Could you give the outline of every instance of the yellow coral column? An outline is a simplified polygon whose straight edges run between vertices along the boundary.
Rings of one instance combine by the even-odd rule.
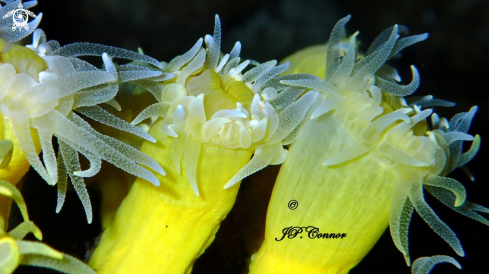
[[[323,160],[351,145],[355,138],[333,113],[314,120],[307,119],[296,142],[290,148],[287,161],[283,164],[275,185],[268,210],[265,242],[259,251],[252,260],[251,273],[347,273],[365,256],[388,226],[390,205],[397,179],[397,175],[384,165],[380,159],[376,159],[375,153],[331,167],[322,166]],[[340,234],[340,238],[322,238],[315,232]],[[294,210],[289,209],[288,204],[292,199],[298,201],[298,207]],[[292,238],[301,227],[303,231]],[[310,226],[317,227],[317,231]]]
[[[149,133],[159,141],[155,144],[144,142],[141,151],[154,158],[168,172],[165,177],[157,175],[162,185],[156,187],[143,180],[137,179],[118,210],[112,222],[104,233],[100,244],[93,254],[89,263],[99,273],[189,273],[195,260],[199,257],[213,240],[221,222],[232,208],[239,188],[239,184],[225,190],[222,186],[250,160],[253,150],[231,149],[203,144],[197,171],[197,179],[200,195],[196,196],[188,181],[184,161],[182,161],[182,170],[180,174],[175,171],[173,160],[174,139],[163,134],[161,130],[161,120],[151,127]]]

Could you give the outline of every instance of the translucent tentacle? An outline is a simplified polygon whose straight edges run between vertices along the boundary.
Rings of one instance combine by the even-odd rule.
[[[255,80],[252,86],[252,90],[256,92],[261,92],[263,89],[263,85],[271,79],[282,73],[286,71],[289,66],[289,62],[285,62],[287,63],[272,68],[270,69]]]
[[[38,130],[42,151],[43,157],[43,161],[47,171],[51,178],[51,182],[47,182],[52,185],[56,184],[58,180],[56,155],[52,146],[52,136],[53,136],[52,132],[46,131],[44,127],[40,127]]]
[[[397,25],[394,26],[388,40],[378,48],[371,54],[367,56],[356,64],[351,77],[347,84],[349,90],[357,90],[363,86],[386,61],[388,59],[396,40],[398,36]]]
[[[220,50],[221,44],[221,24],[219,16],[216,13],[215,18],[215,24],[213,37],[207,36],[206,35],[205,40],[209,52],[208,55],[207,63],[209,64],[209,68],[214,69],[216,69],[218,65],[221,52]]]
[[[488,220],[477,213],[477,212],[489,213],[489,209],[474,203],[467,201],[463,204],[457,207],[454,206],[456,200],[456,196],[453,193],[446,189],[435,187],[429,186],[425,186],[425,189],[444,204],[453,210],[467,217],[482,223],[489,226],[489,220]]]
[[[409,192],[409,197],[414,206],[416,210],[419,214],[432,229],[450,245],[459,256],[464,256],[464,252],[459,240],[455,234],[445,223],[441,221],[438,217],[425,201],[423,195],[422,188],[421,184],[414,184],[411,188]]]
[[[29,218],[26,205],[24,200],[19,190],[13,185],[6,181],[0,179],[0,194],[9,197],[13,200],[14,200],[18,207],[21,213],[24,220],[28,222]]]
[[[412,274],[426,274],[430,273],[430,272],[436,264],[447,262],[452,264],[455,265],[458,269],[462,269],[459,263],[453,258],[449,256],[441,255],[435,255],[437,256],[427,257],[423,257],[419,258],[415,261],[414,262],[412,268]]]
[[[178,71],[183,66],[195,57],[201,47],[203,42],[203,38],[200,38],[192,48],[187,52],[182,55],[178,56],[171,60],[166,70],[171,72]]]
[[[470,141],[474,140],[474,137],[471,135],[461,132],[456,131],[452,131],[444,134],[443,135],[449,145],[454,142],[457,141]]]
[[[109,151],[116,151],[110,155],[111,161],[104,157],[101,158],[111,162],[118,167],[136,176],[143,178],[156,185],[159,185],[159,181],[147,170],[141,167],[133,168],[134,164],[133,162],[149,167],[163,176],[166,175],[164,171],[156,161],[147,155],[132,147],[114,138],[102,134],[92,129],[88,123],[72,112],[68,117],[70,121],[97,137],[101,142],[105,142],[103,146],[99,146],[100,150],[110,147]],[[100,156],[99,153],[95,153],[96,154]],[[112,158],[113,155],[116,158]],[[131,170],[126,170],[126,168]]]
[[[103,53],[105,53],[112,57],[136,61],[144,62],[150,64],[159,68],[163,68],[162,67],[161,63],[157,60],[149,56],[121,48],[98,44],[92,43],[83,42],[79,42],[66,45],[53,52],[53,55],[58,55],[66,57],[91,56],[102,56]]]
[[[8,232],[8,235],[16,239],[22,239],[29,233],[33,233],[37,240],[42,240],[42,237],[43,239],[42,233],[40,230],[33,222],[29,221],[24,221],[16,227]]]
[[[169,107],[167,104],[160,103],[156,103],[149,106],[142,111],[131,123],[131,124],[136,125],[149,118],[156,117],[163,117],[165,116],[167,112]]]
[[[43,179],[51,185],[54,185],[54,183],[51,183],[51,178],[41,162],[39,158],[35,149],[28,121],[22,120],[22,117],[18,117],[14,120],[12,120],[12,125],[21,150],[22,150],[26,158],[33,168],[40,174]]]
[[[133,125],[115,116],[98,106],[93,106],[91,107],[83,107],[76,109],[76,111],[94,120],[117,129],[119,129],[133,134],[151,142],[155,143],[157,141],[145,131],[140,128]]]
[[[343,30],[345,25],[350,19],[352,15],[348,15],[340,20],[335,24],[331,33],[327,48],[326,71],[324,80],[328,82],[335,73],[337,69],[340,65],[340,41]]]
[[[185,161],[188,180],[196,196],[199,196],[199,191],[197,181],[197,167],[201,149],[201,143],[190,136],[187,140],[184,151],[185,155]]]
[[[292,103],[298,99],[306,90],[305,88],[293,87],[288,87],[283,90],[277,96],[274,100],[270,101],[270,104],[274,106],[277,111],[282,111],[284,108]]]
[[[300,80],[281,80],[280,83],[287,85],[293,86],[302,87],[318,91],[323,93],[332,97],[335,97],[336,93],[336,89],[337,90],[335,86],[329,83],[320,80],[302,79]]]
[[[20,263],[20,264],[34,266],[49,268],[58,270],[67,273],[71,273],[75,271],[72,270],[76,270],[75,272],[81,274],[95,274],[96,272],[87,265],[75,258],[69,255],[63,254],[60,260],[48,257],[42,256],[28,255],[24,255]]]
[[[98,87],[85,90],[75,93],[74,100],[74,104],[73,109],[80,108],[78,107],[93,106],[107,102],[112,99],[116,96],[119,89],[119,85],[109,85],[111,86]]]
[[[461,183],[454,179],[445,177],[435,176],[430,176],[424,183],[424,185],[427,185],[442,188],[450,191],[457,197],[453,206],[458,207],[465,203],[466,196],[466,192],[464,187]]]
[[[141,79],[153,78],[154,77],[162,76],[164,74],[160,71],[152,70],[147,69],[149,70],[139,70],[123,71],[119,71],[119,78],[122,83],[127,82],[133,81]]]
[[[62,259],[63,255],[59,252],[46,245],[42,243],[25,241],[17,241],[17,244],[19,248],[19,253],[22,254],[35,254],[47,256],[52,257],[58,259]]]
[[[393,49],[390,57],[392,57],[405,48],[414,44],[425,40],[429,37],[428,33],[423,33],[425,34],[414,35],[402,38],[397,41],[396,44]]]
[[[89,196],[82,178],[73,174],[81,169],[78,156],[76,151],[68,145],[62,140],[58,139],[60,149],[63,156],[63,160],[74,187],[84,207],[88,223],[91,223],[93,217],[91,204]]]
[[[420,82],[420,79],[419,74],[415,66],[411,66],[411,69],[413,74],[413,78],[410,84],[404,86],[385,80],[380,77],[376,77],[376,84],[382,91],[398,96],[406,96],[410,95],[416,91],[419,86]]]
[[[68,171],[64,163],[63,157],[61,152],[58,152],[57,164],[58,168],[58,172],[57,193],[57,198],[56,213],[59,213],[64,203],[66,196]]]
[[[9,140],[1,140],[0,143],[0,169],[3,168],[7,167],[10,162],[13,150],[13,145],[11,141]]]
[[[91,87],[110,82],[116,81],[117,77],[104,71],[85,71],[59,77],[53,80],[30,88],[23,93],[24,98],[27,98],[32,105],[39,105],[68,96],[82,89]]]
[[[300,99],[286,107],[279,115],[279,126],[276,131],[272,137],[268,142],[271,144],[282,141],[285,138],[302,122],[309,109],[318,95],[318,92],[310,91],[301,97]]]
[[[389,217],[390,219],[389,225],[391,234],[394,242],[396,246],[403,254],[405,259],[408,266],[410,265],[410,259],[408,241],[408,233],[409,225],[414,209],[414,207],[410,201],[408,197],[408,192],[409,188],[402,182],[398,183],[394,194],[392,200]]]
[[[310,117],[310,119],[315,119],[327,113],[332,110],[334,110],[340,101],[340,99],[330,99],[322,102],[313,112]]]
[[[91,177],[95,175],[100,171],[102,162],[101,158],[90,152],[86,150],[82,151],[78,151],[82,154],[89,160],[90,164],[90,165],[89,169],[82,171],[78,171],[74,172],[74,175],[81,177]]]
[[[475,135],[474,140],[470,148],[466,153],[462,154],[458,164],[458,167],[464,166],[467,163],[473,159],[473,158],[477,153],[479,151],[481,139],[479,135]]]
[[[258,67],[253,68],[246,72],[243,76],[242,81],[246,83],[251,83],[267,72],[271,69],[277,64],[277,60],[271,60],[256,66]]]
[[[199,52],[191,62],[178,74],[177,79],[177,83],[184,85],[187,78],[189,76],[195,72],[203,66],[205,61],[206,55],[206,53],[202,48]]]
[[[230,52],[230,55],[229,59],[231,60],[237,57],[239,57],[241,49],[241,43],[238,41],[237,41]]]
[[[355,145],[353,145],[346,149],[338,153],[325,161],[324,161],[322,165],[327,166],[331,166],[340,164],[353,159],[362,155],[370,151],[373,148],[370,148],[361,143]]]
[[[346,56],[342,59],[341,63],[333,74],[330,79],[333,84],[338,85],[344,83],[348,78],[353,70],[355,64],[356,58],[356,43],[355,39],[359,32],[355,32],[350,38]]]
[[[224,189],[228,189],[240,181],[244,178],[262,169],[271,164],[275,157],[276,159],[278,155],[282,155],[283,148],[280,144],[276,145],[261,147],[256,149],[252,158],[244,167],[240,170],[225,184]]]

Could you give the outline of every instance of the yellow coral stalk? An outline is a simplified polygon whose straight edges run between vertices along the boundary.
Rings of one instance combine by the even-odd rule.
[[[485,219],[475,213],[473,205],[465,201],[465,189],[458,181],[443,176],[466,163],[474,156],[479,144],[479,136],[473,137],[466,133],[476,109],[455,116],[450,124],[433,114],[433,130],[427,132],[426,118],[433,113],[430,109],[421,111],[421,107],[436,105],[428,99],[419,101],[408,106],[402,97],[413,93],[419,84],[419,75],[412,65],[413,81],[404,87],[396,83],[397,73],[393,68],[382,65],[392,56],[408,45],[425,39],[426,35],[412,36],[398,40],[397,26],[389,28],[376,39],[363,59],[356,57],[355,33],[346,46],[340,45],[340,37],[343,26],[349,20],[349,16],[340,20],[334,28],[327,49],[325,80],[313,79],[307,81],[285,80],[281,83],[311,88],[321,92],[314,104],[298,135],[297,140],[289,149],[289,155],[279,173],[268,209],[265,242],[253,259],[249,273],[348,273],[370,250],[389,224],[394,242],[410,265],[407,240],[407,232],[410,218],[414,208],[432,228],[438,234],[460,255],[464,255],[460,242],[453,232],[442,222],[425,202],[423,196],[423,186],[447,205],[472,218],[487,223]],[[424,259],[418,263],[416,268],[423,274],[429,267],[417,267],[428,261],[434,263],[449,261],[434,257]],[[462,140],[474,140],[474,146],[465,154],[461,154]],[[299,207],[292,211],[287,205],[290,200],[297,200]]]
[[[193,263],[213,240],[221,222],[233,206],[239,186],[237,185],[225,190],[222,186],[233,177],[236,172],[249,161],[253,151],[242,149],[229,149],[217,146],[203,145],[197,171],[197,180],[199,184],[200,195],[196,196],[189,185],[185,163],[182,163],[182,171],[179,175],[175,170],[172,156],[176,141],[171,137],[163,135],[160,129],[162,121],[158,121],[149,132],[158,140],[157,144],[143,143],[142,151],[158,160],[159,164],[168,172],[166,177],[159,176],[160,186],[156,187],[141,180],[136,180],[128,195],[124,200],[108,228],[104,233],[99,245],[91,257],[90,264],[99,273],[132,273],[140,270],[146,273],[189,273]]]
[[[166,177],[159,176],[160,186],[156,188],[137,179],[102,238],[90,261],[90,265],[102,273],[143,271],[147,273],[189,273],[193,263],[212,241],[221,222],[233,206],[241,179],[271,164],[281,164],[288,153],[283,147],[294,139],[296,130],[317,94],[312,92],[297,99],[305,89],[292,87],[288,89],[289,97],[277,97],[278,90],[284,90],[284,85],[279,84],[275,77],[286,70],[288,65],[275,66],[277,62],[271,61],[260,64],[244,73],[241,72],[250,64],[249,60],[241,61],[239,55],[241,44],[237,42],[229,54],[222,54],[220,50],[220,22],[217,16],[214,35],[205,37],[206,49],[200,47],[204,39],[200,39],[190,51],[173,59],[165,68],[166,72],[173,73],[176,77],[159,85],[147,86],[153,92],[158,102],[145,109],[132,123],[136,124],[148,118],[163,116],[148,131],[159,141],[155,144],[143,143],[141,151],[153,157],[168,172]]]

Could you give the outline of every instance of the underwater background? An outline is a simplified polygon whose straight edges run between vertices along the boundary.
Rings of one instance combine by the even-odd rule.
[[[38,6],[32,9],[35,13],[42,12],[44,17],[39,27],[46,32],[47,38],[59,41],[61,45],[76,42],[93,42],[135,50],[140,46],[150,56],[166,61],[187,51],[197,39],[213,31],[214,15],[219,13],[222,23],[223,51],[229,51],[238,39],[242,44],[242,57],[262,62],[273,59],[279,60],[292,53],[307,46],[326,42],[335,22],[349,13],[353,17],[346,27],[349,34],[359,29],[360,48],[365,51],[372,40],[384,29],[396,23],[408,26],[411,34],[430,33],[428,39],[405,50],[402,58],[389,63],[398,69],[405,80],[410,81],[409,65],[414,64],[419,70],[422,80],[416,96],[430,96],[458,103],[454,108],[436,108],[436,113],[448,118],[475,105],[480,106],[469,133],[482,135],[481,151],[468,166],[477,180],[472,183],[461,170],[454,171],[450,176],[462,182],[467,190],[468,200],[489,207],[489,150],[486,144],[489,134],[485,124],[489,119],[489,68],[489,1],[483,0],[414,1],[360,0],[333,1],[317,0],[269,0],[227,1],[185,0],[181,1],[153,0],[130,1],[126,0],[81,1],[63,0],[39,0]],[[192,273],[247,273],[250,255],[258,250],[263,232],[268,201],[279,166],[271,166],[243,181],[235,206],[221,226],[213,243],[197,261]],[[44,183],[35,172],[28,172],[22,191],[32,220],[43,232],[45,242],[54,248],[83,260],[94,244],[94,239],[102,232],[96,205],[100,205],[100,193],[94,188],[88,187],[94,210],[94,223],[87,224],[82,206],[74,192],[68,193],[65,205],[59,214],[55,214],[57,189]],[[417,214],[413,215],[409,234],[410,252],[413,259],[423,256],[442,255],[454,256],[464,268],[460,270],[449,264],[437,265],[431,273],[488,273],[489,228],[450,210],[426,193],[427,202],[444,222],[457,234],[466,253],[466,258],[456,257],[450,247],[426,225]],[[410,273],[402,255],[395,247],[387,230],[374,248],[351,273]],[[58,273],[50,270],[21,266],[15,273]],[[14,206],[10,226],[16,226],[18,215]]]

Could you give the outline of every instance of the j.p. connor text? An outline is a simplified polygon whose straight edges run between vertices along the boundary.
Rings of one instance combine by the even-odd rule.
[[[313,226],[301,227],[296,227],[292,226],[290,227],[283,228],[282,235],[281,239],[275,238],[276,241],[281,241],[286,237],[289,239],[293,239],[297,236],[301,234],[305,231],[308,238],[313,239],[341,239],[346,237],[348,235],[345,233],[320,233],[319,228]],[[299,237],[302,238],[302,236]]]

